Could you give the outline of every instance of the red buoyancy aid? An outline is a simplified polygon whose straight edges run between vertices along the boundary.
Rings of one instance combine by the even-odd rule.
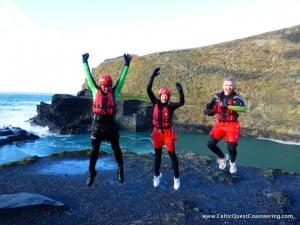
[[[100,91],[102,90],[98,90],[96,96],[96,97],[93,103],[93,113],[95,114],[99,114],[112,115],[116,113],[117,109],[117,107],[114,96],[112,92],[110,92],[106,95],[102,95],[104,94]]]
[[[172,116],[170,112],[169,105],[168,105],[164,107],[160,111],[158,104],[156,104],[155,103],[153,112],[153,116],[152,125],[153,123],[154,127],[161,128],[168,128],[172,126]]]
[[[238,115],[239,114],[232,110],[227,108],[228,107],[221,107],[222,101],[219,97],[217,100],[216,110],[218,114],[217,113],[217,117],[218,121],[223,122],[230,122],[237,121]],[[234,104],[234,100],[233,98],[229,98],[227,102],[226,101],[226,105],[232,105]]]

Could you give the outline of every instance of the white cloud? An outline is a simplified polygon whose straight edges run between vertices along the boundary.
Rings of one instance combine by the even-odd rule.
[[[17,30],[16,29],[20,32],[24,32],[28,29],[34,29],[39,27],[39,25],[33,21],[23,12],[19,6],[12,1],[8,0],[0,0],[0,22],[1,20],[0,27],[0,32],[4,34],[7,33],[13,33]]]
[[[21,9],[10,1],[5,0],[0,3],[0,21],[6,21],[6,23],[0,23],[0,36],[1,40],[0,45],[1,52],[0,59],[2,65],[0,69],[1,77],[0,76],[1,91],[15,91],[38,92],[57,92],[74,93],[79,90],[84,80],[84,76],[82,72],[80,57],[79,52],[77,47],[80,43],[72,41],[74,39],[72,34],[62,32],[55,30],[47,30],[42,27],[23,13]],[[69,80],[72,76],[73,80]]]
[[[1,65],[0,72],[0,91],[48,92],[55,93],[75,93],[80,90],[85,78],[82,66],[81,57],[81,53],[90,52],[90,66],[94,67],[100,64],[104,59],[115,57],[121,55],[125,52],[119,52],[125,48],[126,44],[119,41],[120,37],[113,29],[109,31],[97,30],[66,31],[51,29],[45,29],[29,17],[15,4],[8,0],[1,0],[0,9],[0,21],[7,21],[7,23],[0,23],[0,47],[1,51],[0,56]]]
[[[143,55],[155,52],[198,47],[245,37],[256,34],[295,25],[300,22],[299,3],[293,0],[287,1],[276,0],[272,1],[263,0],[240,7],[235,7],[222,12],[219,7],[217,11],[187,15],[180,15],[167,17],[161,20],[155,14],[155,21],[150,18],[140,18],[127,23],[125,18],[119,18],[120,23],[113,22],[111,28],[108,20],[91,29],[86,29],[81,27],[76,30],[69,30],[47,29],[26,15],[21,8],[10,0],[0,0],[0,60],[1,64],[0,73],[0,91],[14,91],[68,93],[75,93],[80,90],[81,86],[85,79],[81,62],[81,53],[90,52],[90,66],[94,67],[99,65],[103,60],[121,55],[126,52],[134,54]]]

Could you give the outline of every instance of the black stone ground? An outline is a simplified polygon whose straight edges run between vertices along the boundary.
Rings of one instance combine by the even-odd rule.
[[[117,183],[117,175],[115,170],[99,171],[94,184],[90,187],[86,187],[85,183],[88,173],[73,175],[48,175],[36,173],[42,168],[54,163],[61,162],[67,158],[41,158],[28,165],[16,165],[9,167],[1,168],[0,194],[6,194],[20,192],[31,192],[41,194],[59,201],[67,205],[67,209],[62,210],[54,209],[43,209],[19,212],[12,216],[1,214],[0,224],[14,225],[51,224],[75,225],[90,224],[191,224],[251,224],[255,225],[264,224],[300,224],[300,176],[284,173],[278,170],[266,169],[259,169],[239,166],[237,175],[231,176],[228,171],[219,171],[214,158],[207,156],[201,156],[191,153],[178,153],[181,172],[181,186],[178,192],[173,190],[173,173],[170,167],[170,161],[167,154],[163,154],[161,171],[163,176],[160,188],[154,189],[152,185],[153,171],[153,154],[136,154],[124,152],[125,170],[125,182],[121,184]],[[247,217],[255,217],[261,216],[274,218],[228,218],[232,217]],[[277,218],[283,215],[292,215],[293,219]],[[87,160],[87,156],[76,157],[77,160]],[[213,217],[228,217],[226,218],[204,218],[209,215]]]

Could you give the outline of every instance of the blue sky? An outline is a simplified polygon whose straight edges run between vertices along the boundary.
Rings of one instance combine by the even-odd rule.
[[[129,0],[125,1],[115,0],[104,1],[98,0],[50,0],[0,0],[0,60],[1,64],[0,73],[0,91],[44,92],[57,93],[69,93],[74,94],[79,91],[84,80],[84,75],[81,63],[81,53],[90,52],[90,67],[97,67],[103,60],[120,56],[125,52],[140,55],[144,55],[155,52],[200,47],[254,35],[300,24],[300,0],[229,0],[225,1],[217,0],[157,0],[147,1]]]

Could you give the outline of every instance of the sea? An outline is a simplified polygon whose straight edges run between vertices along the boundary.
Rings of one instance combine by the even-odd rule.
[[[40,157],[46,156],[57,152],[68,151],[72,151],[90,148],[90,134],[74,135],[61,135],[49,132],[48,127],[32,126],[28,120],[37,114],[36,110],[38,103],[43,102],[50,103],[53,94],[37,93],[0,93],[0,127],[4,127],[8,126],[19,127],[37,135],[41,137],[38,140],[21,142],[2,146],[0,146],[0,165],[9,162],[16,161],[28,156],[32,156],[36,155]],[[300,143],[292,142],[286,142],[279,140],[251,138],[252,137],[241,137],[238,147],[237,165],[252,166],[262,168],[275,168],[290,172],[300,173]],[[153,152],[152,143],[150,136],[150,132],[133,132],[120,130],[120,141],[121,149],[138,153]],[[176,147],[177,151],[189,151],[201,155],[213,155],[208,149],[206,145],[208,135],[202,135],[176,132],[179,139],[176,143]],[[101,145],[101,149],[111,153],[110,143],[104,142]],[[218,145],[226,152],[226,145],[222,140]]]

